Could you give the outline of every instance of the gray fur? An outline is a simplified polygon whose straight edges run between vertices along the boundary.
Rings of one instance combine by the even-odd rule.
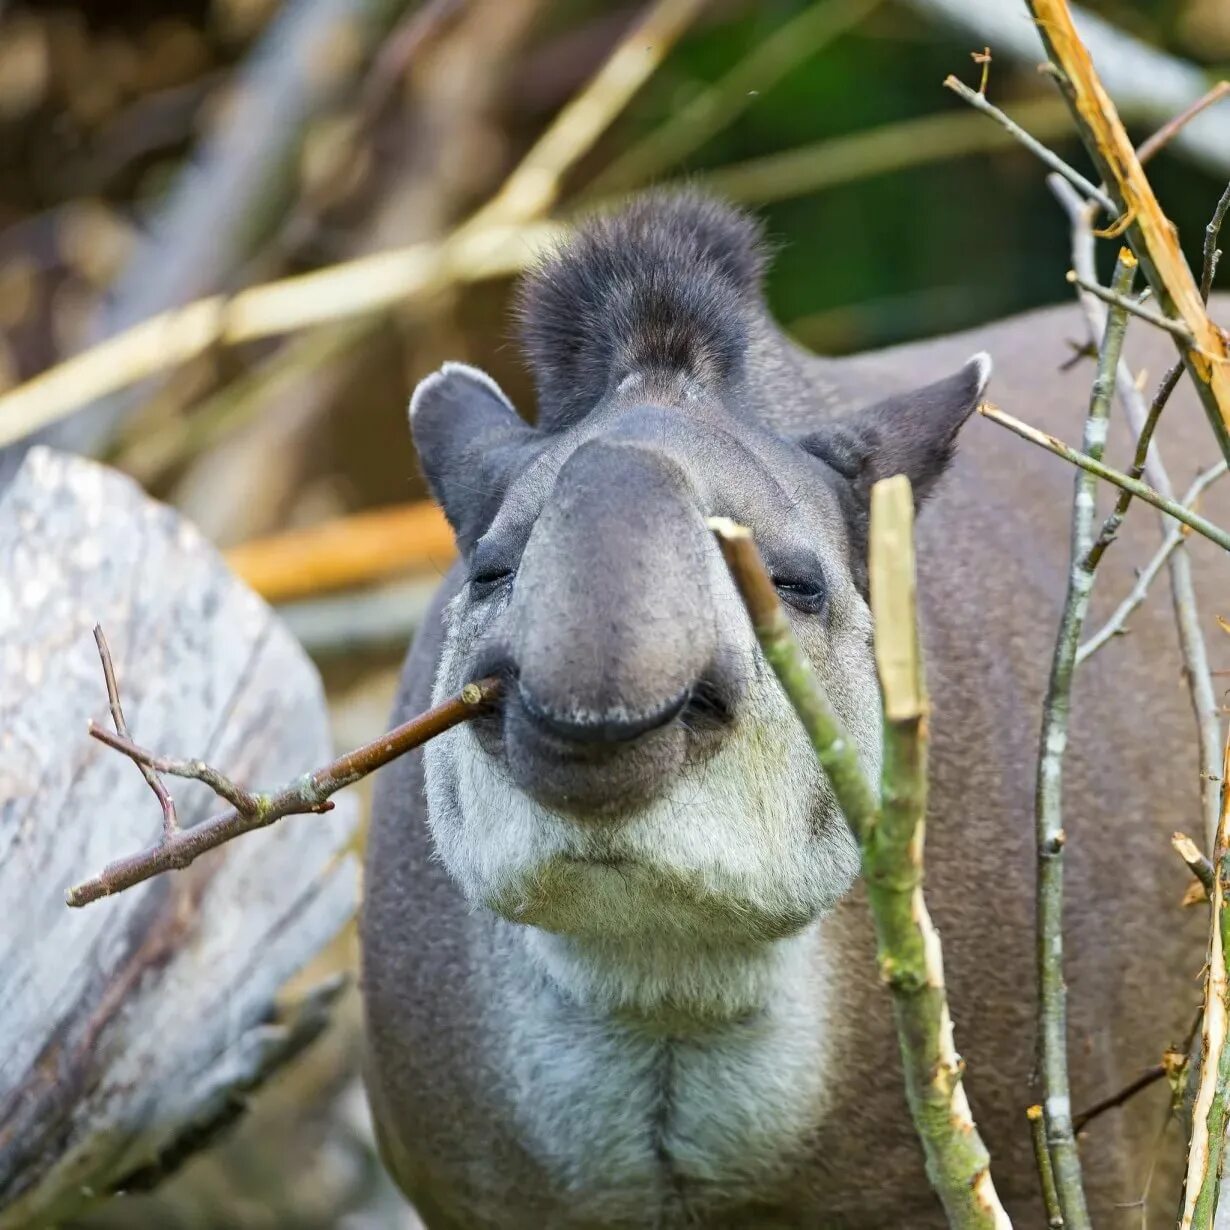
[[[524,425],[486,378],[458,365],[419,386],[413,429],[428,476],[464,547],[407,662],[398,718],[492,670],[507,679],[509,700],[497,716],[453,731],[385,771],[375,802],[363,927],[369,1089],[387,1164],[433,1227],[942,1227],[905,1109],[889,1002],[877,980],[855,849],[799,726],[760,656],[703,517],[722,513],[750,523],[793,608],[795,626],[872,775],[879,769],[879,713],[862,558],[867,483],[903,465],[929,498],[919,523],[920,590],[934,708],[927,897],[943,935],[958,1041],[969,1058],[971,1102],[994,1152],[996,1181],[1019,1227],[1041,1225],[1024,1109],[1036,1096],[1032,1072],[1032,770],[1040,700],[1063,580],[1071,472],[987,423],[975,423],[943,480],[956,432],[987,379],[981,347],[996,355],[996,397],[1055,434],[1076,438],[1090,373],[1057,370],[1079,316],[1063,308],[955,337],[836,362],[807,357],[779,335],[760,303],[750,226],[710,205],[650,198],[549,265],[525,298],[541,308],[576,286],[599,305],[612,269],[621,313],[636,302],[680,307],[668,345],[652,336],[661,319],[611,315],[611,334],[589,349],[581,319],[536,319],[540,384],[555,400],[538,430]],[[1117,1089],[1184,1033],[1197,999],[1202,919],[1176,909],[1185,874],[1165,845],[1175,824],[1197,824],[1193,734],[1167,611],[1154,601],[1081,674],[1067,772],[1074,1087],[1078,1105]],[[1157,1098],[1100,1120],[1083,1143],[1098,1225],[1128,1225],[1157,1133]],[[1156,539],[1147,517],[1135,515],[1104,563],[1099,592],[1110,606]],[[1180,474],[1212,448],[1191,400],[1166,412],[1167,459]],[[647,211],[659,210],[663,242],[643,245],[653,275],[637,290]],[[1174,1157],[1165,1156],[1154,1191],[1162,1208],[1173,1202]],[[1143,335],[1134,355],[1159,370],[1166,342]],[[1224,560],[1196,573],[1225,606]],[[697,304],[735,318],[693,322]],[[545,338],[573,357],[558,368]]]

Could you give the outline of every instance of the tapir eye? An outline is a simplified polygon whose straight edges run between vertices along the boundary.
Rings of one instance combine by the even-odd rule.
[[[780,576],[774,575],[773,580],[776,588],[783,601],[803,613],[818,614],[823,610],[827,592],[822,580],[816,577]]]
[[[476,561],[476,565],[471,571],[469,578],[472,597],[478,599],[490,595],[511,581],[515,571],[512,567],[492,563],[484,564]]]

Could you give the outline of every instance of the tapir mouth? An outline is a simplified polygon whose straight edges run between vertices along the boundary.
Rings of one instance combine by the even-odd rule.
[[[670,781],[688,764],[714,754],[735,716],[735,698],[719,681],[705,677],[657,705],[638,712],[607,711],[600,719],[582,710],[562,715],[537,702],[531,690],[521,687],[516,672],[506,665],[498,672],[504,681],[501,703],[469,726],[484,753],[501,763],[514,785],[547,809],[579,821],[608,820],[639,811],[668,790]],[[486,660],[480,664],[487,674],[496,670],[497,664]]]

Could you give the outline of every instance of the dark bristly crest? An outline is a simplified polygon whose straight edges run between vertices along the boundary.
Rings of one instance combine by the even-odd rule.
[[[678,373],[719,385],[740,377],[750,317],[761,310],[761,282],[764,260],[760,229],[755,219],[693,191],[647,193],[619,212],[590,220],[565,247],[545,260],[523,283],[519,304],[523,342],[534,373],[539,395],[539,425],[553,431],[577,422],[622,379],[633,372]]]

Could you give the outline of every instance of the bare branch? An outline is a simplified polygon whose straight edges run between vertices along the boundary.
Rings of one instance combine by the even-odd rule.
[[[1133,588],[1102,627],[1081,645],[1076,658],[1077,666],[1114,637],[1126,633],[1126,621],[1143,601],[1152,582],[1177,548],[1185,541],[1187,530],[1185,526],[1177,526],[1169,529],[1160,547],[1139,575]],[[1183,498],[1183,505],[1193,507],[1204,490],[1227,472],[1227,462],[1223,460],[1198,477]]]
[[[100,657],[109,701],[110,710],[117,734],[125,740],[128,736],[128,728],[124,717],[110,650],[101,626],[96,624],[93,633]],[[163,829],[164,839],[168,839],[178,831],[179,825],[175,804],[153,766],[138,763],[138,767],[158,800],[163,813]]]
[[[1194,1106],[1179,1230],[1214,1230],[1227,1124],[1230,1113],[1230,1046],[1226,1045],[1230,1021],[1230,981],[1227,964],[1230,959],[1230,901],[1227,896],[1227,877],[1230,872],[1230,792],[1224,780],[1230,771],[1230,743],[1223,759],[1221,806],[1213,860],[1210,936],[1201,1028],[1201,1064]]]
[[[1120,1107],[1137,1094],[1167,1076],[1170,1069],[1164,1064],[1157,1064],[1147,1069],[1122,1089],[1095,1104],[1074,1117],[1074,1129],[1079,1133],[1093,1120],[1107,1111]]]
[[[954,75],[949,75],[942,84],[976,109],[993,119],[1012,135],[1015,139],[1054,171],[1074,186],[1087,198],[1097,202],[1108,215],[1114,216],[1117,212],[1113,201],[1104,191],[1078,172],[1051,150],[1018,125],[1004,112],[986,99],[983,95],[967,86]]]
[[[1165,124],[1137,147],[1137,157],[1142,166],[1155,156],[1195,117],[1230,93],[1230,81],[1221,81]]]
[[[1071,1112],[1067,1046],[1066,988],[1063,966],[1063,894],[1064,844],[1062,782],[1076,654],[1092,591],[1096,559],[1090,560],[1095,512],[1095,477],[1086,470],[1077,474],[1073,500],[1068,583],[1053,654],[1040,734],[1035,799],[1037,866],[1038,1067],[1042,1082],[1045,1136],[1064,1224],[1072,1230],[1086,1230],[1090,1226]],[[1083,435],[1084,451],[1091,461],[1100,463],[1128,318],[1122,306],[1108,312]],[[1116,297],[1125,296],[1136,274],[1136,260],[1126,248],[1121,252],[1111,285]]]
[[[1222,745],[1218,702],[1214,692],[1189,555],[1182,547],[1184,539],[1159,511],[1167,551],[1164,557],[1169,573],[1173,612],[1198,734],[1199,780],[1206,843],[1213,844],[1220,810],[1215,780]],[[1181,371],[1182,361],[1168,372],[1148,410],[1130,367],[1121,359],[1116,375],[1118,394],[1138,443],[1130,477],[1141,478],[1137,465],[1143,457],[1143,477],[1165,500],[1176,498],[1161,452],[1151,437]],[[1064,182],[1053,176],[1048,178],[1052,189],[1067,211],[1072,223],[1073,264],[1082,277],[1095,281],[1094,240],[1087,208]],[[1100,301],[1087,293],[1077,296],[1094,334],[1101,332],[1107,312]],[[1123,490],[1099,538],[1114,535],[1132,494]],[[1203,484],[1200,479],[1183,503],[1192,507]],[[1132,591],[1140,596],[1124,609],[1133,610],[1145,593],[1138,584]],[[1215,467],[1210,479],[1222,471]],[[1078,653],[1078,663],[1087,654]]]
[[[1047,1146],[1045,1124],[1042,1105],[1029,1106],[1027,1111],[1035,1157],[1049,1230],[1063,1230],[1064,1222],[1055,1185],[1054,1173]]]
[[[1023,438],[1042,447],[1088,472],[1132,493],[1136,497],[1174,518],[1226,550],[1230,550],[1230,534],[1196,513],[1173,500],[1165,497],[1147,485],[1067,445],[1055,437],[1036,429],[989,403],[985,403],[978,408],[983,416],[1007,428]]]
[[[1193,344],[1192,334],[1183,323],[1166,317],[1150,309],[1134,299],[1116,295],[1096,282],[1082,278],[1074,271],[1069,271],[1066,277],[1068,281],[1112,306],[1117,307],[1177,337],[1189,345]]]
[[[1208,303],[1221,254],[1217,246],[1220,231],[1227,213],[1230,209],[1230,184],[1228,184],[1215,208],[1212,218],[1206,227],[1203,248],[1203,264],[1200,291],[1203,302]]]
[[[291,815],[324,813],[333,807],[330,796],[416,747],[485,710],[499,693],[500,683],[490,677],[468,685],[457,695],[368,743],[272,792],[256,793],[242,789],[217,770],[199,760],[179,760],[155,755],[131,741],[119,716],[120,733],[114,735],[91,723],[90,735],[133,760],[149,778],[160,772],[201,781],[230,803],[232,809],[187,829],[164,827],[163,837],[155,846],[113,862],[97,876],[67,891],[67,904],[75,908],[129,888],[167,870],[185,868],[200,855],[240,836]],[[115,714],[120,705],[108,654],[104,652],[104,671]],[[174,805],[163,788],[158,799],[165,797],[173,812]],[[106,641],[96,632],[103,653]]]

